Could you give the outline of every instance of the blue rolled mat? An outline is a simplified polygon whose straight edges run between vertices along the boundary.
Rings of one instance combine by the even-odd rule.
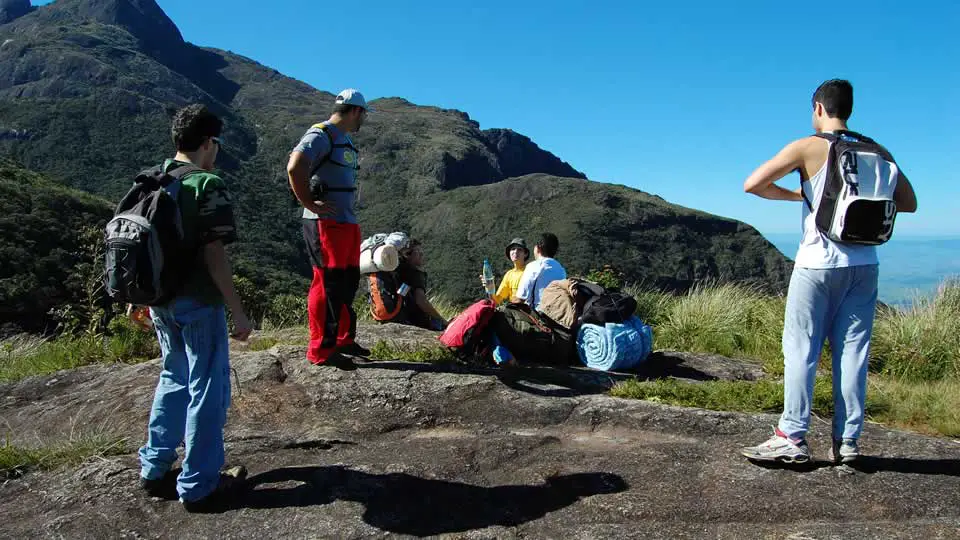
[[[583,324],[577,335],[577,348],[581,361],[590,368],[605,371],[614,371],[633,368],[645,360],[652,350],[652,330],[637,317],[633,317],[623,323],[608,323],[603,327],[591,324]]]

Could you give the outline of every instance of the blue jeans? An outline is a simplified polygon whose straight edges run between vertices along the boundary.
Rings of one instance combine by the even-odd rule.
[[[834,412],[832,431],[833,438],[859,438],[863,428],[869,351],[877,297],[878,265],[869,265],[830,269],[813,269],[794,267],[787,296],[783,337],[784,371],[784,409],[778,427],[787,436],[802,440],[808,432],[817,366],[825,339],[829,338],[832,352],[832,364]]]
[[[181,472],[177,481],[177,492],[183,500],[194,501],[205,497],[217,487],[224,462],[223,430],[231,394],[229,374],[228,333],[224,307],[207,305],[190,298],[178,298],[166,306],[150,308],[162,352],[163,364],[150,416],[147,442],[139,451],[142,478],[154,479],[163,478],[177,458],[176,448],[183,442],[185,449]]]

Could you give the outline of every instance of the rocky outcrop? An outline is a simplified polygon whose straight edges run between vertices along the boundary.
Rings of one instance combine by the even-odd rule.
[[[483,131],[483,135],[499,157],[500,170],[504,178],[517,177],[535,173],[541,173],[561,177],[587,179],[586,175],[578,171],[555,155],[542,149],[529,138],[512,130],[506,129],[488,129]]]
[[[705,411],[611,398],[588,390],[547,382],[528,372],[456,372],[422,364],[375,362],[350,372],[307,365],[302,347],[281,345],[263,352],[236,352],[232,363],[237,370],[226,435],[228,463],[247,465],[251,482],[221,515],[190,516],[174,502],[148,498],[138,489],[135,448],[141,441],[158,369],[156,362],[132,366],[95,366],[0,386],[0,416],[13,444],[36,444],[98,430],[129,437],[129,453],[51,472],[30,472],[0,485],[0,516],[10,537],[106,538],[209,537],[255,538],[409,536],[455,534],[463,538],[829,538],[953,538],[960,525],[960,446],[954,442],[868,426],[862,441],[866,456],[855,468],[834,469],[822,460],[829,441],[829,423],[815,422],[810,442],[818,461],[804,470],[758,467],[738,457],[736,448],[768,436],[774,417]],[[433,335],[389,327],[365,327],[364,339],[389,339],[390,332],[409,343],[432,343]]]

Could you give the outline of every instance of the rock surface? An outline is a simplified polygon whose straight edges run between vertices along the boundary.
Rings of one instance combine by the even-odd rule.
[[[688,409],[607,397],[593,377],[543,368],[505,372],[393,362],[373,362],[349,372],[306,365],[303,347],[281,345],[262,352],[235,351],[233,402],[226,432],[228,462],[249,467],[250,490],[238,494],[231,508],[217,515],[187,515],[177,503],[146,497],[137,486],[138,467],[134,450],[142,441],[159,361],[136,365],[100,365],[0,386],[0,417],[14,444],[30,445],[98,432],[130,437],[130,454],[90,460],[78,468],[28,473],[0,485],[0,518],[5,536],[16,538],[265,538],[360,537],[449,535],[466,538],[956,538],[960,524],[960,444],[868,425],[862,444],[867,456],[856,469],[829,467],[823,460],[829,440],[829,423],[817,420],[810,440],[817,462],[803,470],[759,467],[738,457],[737,448],[768,437],[774,417]],[[706,356],[664,354],[651,360],[650,372],[695,380],[716,377],[749,378],[755,367]],[[431,333],[391,325],[361,328],[361,341],[368,346],[378,339],[406,339],[411,345],[432,343]]]

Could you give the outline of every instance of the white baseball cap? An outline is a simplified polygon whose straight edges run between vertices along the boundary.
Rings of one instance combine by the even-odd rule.
[[[362,93],[357,90],[352,88],[348,88],[340,92],[335,99],[335,103],[338,104],[354,105],[362,108],[368,112],[376,112],[370,107],[369,107]]]

